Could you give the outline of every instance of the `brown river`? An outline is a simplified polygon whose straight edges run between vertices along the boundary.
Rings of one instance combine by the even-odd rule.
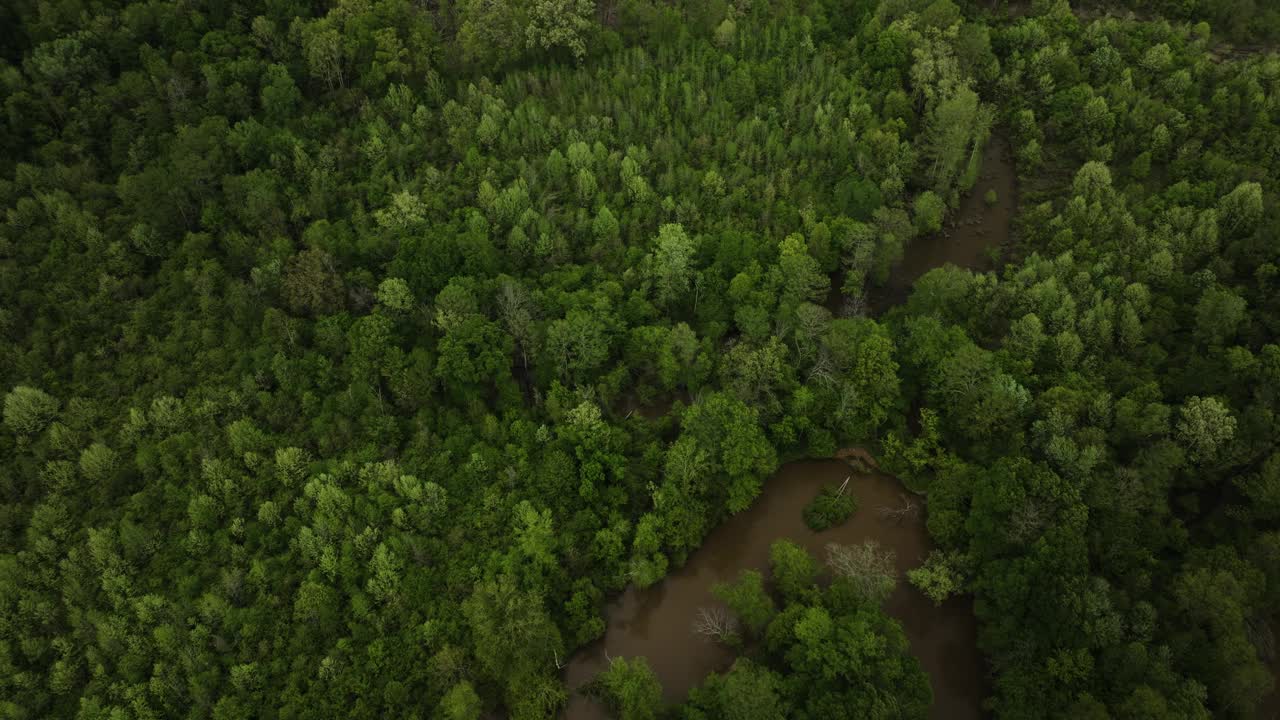
[[[647,590],[631,587],[608,605],[605,637],[574,655],[564,670],[571,696],[564,716],[569,720],[592,720],[609,718],[602,706],[577,691],[604,669],[609,658],[644,656],[662,683],[666,703],[678,703],[711,672],[726,670],[734,657],[733,652],[694,633],[691,627],[699,608],[719,606],[710,589],[717,583],[734,580],[742,569],[768,570],[768,548],[777,539],[791,539],[824,560],[826,543],[852,544],[871,539],[894,551],[900,573],[920,565],[932,547],[920,513],[899,523],[879,517],[879,507],[900,507],[907,499],[921,506],[924,499],[908,495],[899,482],[884,474],[856,472],[837,459],[786,463],[766,482],[761,495],[747,511],[734,515],[714,530],[687,563]],[[867,300],[876,315],[905,300],[914,281],[927,271],[949,263],[972,269],[989,269],[988,249],[1006,242],[1016,204],[1016,182],[1007,141],[994,137],[985,150],[982,176],[940,233],[916,239],[884,288],[875,289]],[[969,598],[954,598],[938,608],[902,578],[885,609],[902,624],[912,652],[928,675],[935,696],[930,717],[963,720],[982,717],[985,664],[976,647],[976,623]],[[847,477],[860,508],[845,524],[821,533],[811,532],[803,522],[802,509],[825,483],[841,483]],[[988,206],[983,195],[995,189],[998,202]]]
[[[576,654],[566,669],[566,681],[571,691],[581,687],[606,666],[607,658],[645,656],[661,682],[667,703],[678,703],[711,672],[726,670],[734,657],[733,652],[694,633],[691,625],[699,608],[720,605],[711,592],[713,584],[734,580],[742,569],[768,569],[768,547],[777,539],[790,539],[824,559],[826,543],[853,544],[872,538],[895,553],[900,573],[920,565],[932,546],[920,515],[897,522],[880,518],[878,507],[901,508],[907,493],[895,479],[881,474],[860,474],[838,460],[789,462],[774,474],[750,509],[733,516],[714,530],[685,566],[669,574],[661,583],[643,590],[631,587],[608,606],[605,638]],[[980,705],[984,692],[983,661],[976,648],[976,625],[969,601],[957,597],[938,607],[901,578],[885,609],[902,624],[912,652],[929,676],[935,697],[931,717],[961,720],[980,717]],[[844,525],[816,534],[803,523],[802,510],[825,483],[839,484],[848,477],[860,508]],[[609,717],[599,703],[575,693],[565,712],[569,720],[591,720]]]
[[[985,147],[981,173],[972,191],[961,199],[960,207],[948,216],[941,232],[917,238],[905,249],[903,260],[893,269],[886,285],[869,291],[868,303],[874,315],[879,315],[891,308],[906,301],[914,282],[930,270],[949,264],[975,270],[988,270],[993,266],[987,250],[998,247],[1008,240],[1017,204],[1017,184],[1010,146],[1004,137],[993,137]],[[997,198],[993,205],[988,205],[985,196],[988,191],[995,191]]]

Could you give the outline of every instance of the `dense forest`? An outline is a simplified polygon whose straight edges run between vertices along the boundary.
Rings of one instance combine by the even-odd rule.
[[[331,0],[11,0],[0,5],[0,716],[8,718],[551,718],[578,692],[591,694],[617,718],[946,718],[884,598],[909,581],[932,598],[971,597],[987,682],[983,711],[997,718],[1255,718],[1272,698],[1280,616],[1280,11],[1269,0]],[[925,521],[937,550],[902,579],[874,544],[833,548],[821,560],[787,541],[774,544],[769,567],[715,588],[726,614],[697,621],[739,657],[677,704],[667,703],[645,657],[618,658],[585,689],[566,687],[564,661],[602,636],[609,598],[681,568],[720,522],[750,507],[780,464],[862,446],[927,502]],[[918,279],[903,303],[883,301],[893,273],[927,239],[947,238],[994,142],[1010,146],[1019,188],[1012,233],[991,243],[985,268],[938,267]]]

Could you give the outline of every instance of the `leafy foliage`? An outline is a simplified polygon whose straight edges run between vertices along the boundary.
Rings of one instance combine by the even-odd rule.
[[[711,675],[678,710],[675,716],[691,720],[715,718],[851,718],[925,718],[932,696],[927,679],[916,660],[909,655],[901,627],[879,608],[886,594],[869,595],[864,590],[870,575],[849,572],[849,557],[882,558],[873,547],[833,549],[835,580],[824,589],[816,586],[816,561],[805,551],[783,540],[771,547],[775,574],[785,578],[781,605],[775,613],[773,599],[762,589],[758,573],[746,570],[734,584],[719,587],[717,592],[748,627],[762,640],[736,661],[727,673]],[[882,567],[870,573],[884,579]],[[887,588],[892,589],[894,581],[890,575]]]
[[[852,493],[845,494],[838,488],[830,486],[824,486],[809,504],[803,509],[803,514],[806,525],[813,531],[818,532],[843,524],[857,509],[858,502]]]
[[[1249,716],[1272,682],[1260,659],[1280,604],[1280,427],[1278,191],[1280,65],[1261,43],[1276,38],[1277,11],[1257,1],[1124,0],[1137,20],[1050,0],[996,17],[991,3],[909,0],[792,3],[512,1],[181,4],[9,2],[0,7],[0,337],[0,694],[14,717],[554,716],[567,696],[557,670],[571,650],[600,636],[605,596],[678,567],[723,517],[748,507],[779,460],[882,442],[886,464],[929,493],[928,524],[941,550],[911,577],[935,598],[972,591],[992,674],[990,707],[997,716]],[[929,689],[894,625],[870,602],[887,587],[874,554],[851,557],[856,578],[820,591],[812,561],[783,546],[772,557],[780,601],[753,579],[725,590],[765,654],[710,680],[682,711],[693,717],[900,717],[925,713]],[[866,300],[981,175],[982,151],[993,132],[1009,134],[1021,177],[1018,223],[998,274],[942,267],[920,278],[906,304],[872,320]],[[638,718],[654,711],[648,676],[636,665],[619,669],[613,697]]]

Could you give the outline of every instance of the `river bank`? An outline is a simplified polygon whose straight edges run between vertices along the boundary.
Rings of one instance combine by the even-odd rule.
[[[981,702],[984,695],[983,662],[976,645],[976,623],[969,598],[954,598],[938,607],[906,582],[903,572],[920,565],[933,547],[924,525],[923,502],[890,476],[874,472],[860,472],[845,461],[833,460],[801,460],[783,465],[766,483],[752,508],[733,516],[714,530],[686,564],[649,589],[629,588],[608,606],[605,638],[577,653],[566,668],[565,680],[572,692],[581,688],[606,666],[610,658],[645,656],[662,684],[666,703],[678,703],[711,672],[726,670],[735,653],[696,634],[691,626],[699,609],[719,605],[711,590],[716,583],[731,581],[743,570],[754,569],[768,573],[768,547],[776,540],[789,539],[823,558],[826,543],[854,544],[873,539],[894,553],[901,581],[885,606],[888,613],[901,622],[912,652],[930,678],[935,698],[931,717],[964,720],[981,717]],[[847,477],[860,508],[844,525],[816,534],[802,520],[802,510],[824,484],[843,482]],[[564,714],[570,720],[595,720],[609,717],[598,703],[575,692]],[[880,508],[902,509],[908,505],[915,507],[900,520],[881,518]],[[849,456],[856,463],[866,462],[858,455]]]
[[[919,566],[933,547],[924,524],[924,502],[894,478],[879,472],[874,457],[859,447],[841,450],[835,459],[798,461],[783,464],[765,484],[761,495],[748,510],[733,516],[713,530],[687,563],[650,588],[629,587],[608,605],[605,637],[575,654],[565,669],[565,680],[572,694],[564,715],[567,720],[602,720],[609,717],[601,706],[578,691],[606,666],[610,658],[644,656],[662,683],[665,703],[678,703],[710,673],[726,669],[736,655],[729,649],[707,641],[691,629],[697,610],[719,604],[710,589],[717,583],[731,581],[744,569],[768,571],[768,547],[776,540],[789,539],[823,558],[826,543],[855,544],[871,539],[895,553],[900,582],[884,609],[902,624],[912,651],[929,677],[935,695],[930,717],[963,720],[982,717],[981,702],[985,693],[984,662],[976,646],[977,629],[970,598],[953,598],[938,608],[905,580],[904,571]],[[915,239],[885,285],[871,290],[865,304],[874,316],[905,302],[915,281],[929,270],[949,264],[975,270],[991,269],[996,251],[1009,242],[1017,203],[1017,180],[1008,139],[996,136],[984,148],[982,171],[974,188],[963,198],[940,232]],[[859,511],[843,525],[817,534],[803,524],[802,510],[824,484],[846,480],[859,502]],[[899,521],[880,519],[877,509],[903,509],[907,503],[914,508]],[[844,302],[835,291],[827,306],[839,308]],[[833,288],[842,287],[842,277],[833,278]]]

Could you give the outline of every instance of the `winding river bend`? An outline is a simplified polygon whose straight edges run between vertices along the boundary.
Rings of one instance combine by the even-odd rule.
[[[852,544],[872,539],[894,552],[900,574],[921,564],[932,547],[921,513],[898,522],[882,520],[876,510],[881,507],[899,508],[908,499],[922,505],[922,499],[910,497],[898,481],[880,473],[860,473],[838,460],[812,460],[787,463],[768,480],[754,505],[719,525],[684,565],[647,590],[630,587],[608,605],[605,637],[575,655],[565,669],[565,679],[572,694],[564,716],[569,720],[593,720],[609,718],[602,706],[577,691],[605,668],[609,658],[644,656],[662,683],[665,702],[678,703],[711,672],[727,670],[735,653],[694,633],[691,626],[699,608],[719,605],[710,590],[716,583],[733,581],[743,569],[768,570],[768,549],[775,540],[790,539],[822,559],[826,543]],[[915,240],[886,286],[871,293],[869,306],[876,315],[905,300],[913,282],[926,271],[949,263],[976,270],[989,267],[987,249],[1007,242],[1016,202],[1016,184],[1007,141],[995,137],[985,149],[982,176],[942,232]],[[969,598],[953,598],[938,608],[902,578],[885,607],[902,625],[913,653],[929,677],[934,696],[931,718],[963,720],[982,717],[981,702],[985,693],[984,662],[976,647],[976,623]],[[802,510],[824,484],[841,482],[847,477],[860,508],[847,523],[822,533],[812,533],[802,521]],[[999,197],[991,206],[983,198],[990,189]]]
[[[948,217],[941,232],[917,238],[906,249],[903,260],[894,268],[885,286],[870,290],[868,301],[873,314],[878,315],[906,301],[916,280],[930,270],[949,264],[974,270],[989,270],[993,266],[987,252],[1006,243],[1010,237],[1012,219],[1016,211],[1017,201],[1016,173],[1012,164],[1012,152],[1007,140],[1002,137],[992,137],[984,150],[982,169],[974,188],[961,199],[959,208]],[[994,204],[987,204],[986,195],[990,190],[996,193]]]
[[[901,507],[906,492],[895,479],[879,474],[859,474],[838,460],[788,462],[767,483],[753,506],[718,526],[685,565],[649,589],[630,588],[609,606],[605,639],[578,653],[566,669],[569,688],[578,689],[606,667],[607,657],[645,656],[661,682],[666,702],[678,703],[711,672],[728,669],[734,653],[695,634],[690,626],[699,608],[719,605],[710,590],[715,583],[734,580],[742,569],[768,569],[768,547],[777,539],[790,539],[823,559],[827,542],[850,544],[872,539],[895,552],[899,573],[921,564],[931,547],[921,516],[898,522],[879,518],[878,507]],[[929,676],[934,693],[933,718],[978,719],[983,691],[983,662],[976,648],[976,625],[968,599],[953,598],[939,608],[902,579],[886,605],[886,611],[901,622],[913,652]],[[802,509],[825,483],[839,483],[851,476],[849,487],[859,501],[859,510],[845,524],[822,533],[812,533],[802,521]],[[591,720],[608,717],[596,702],[577,694],[571,699],[565,716],[573,720]]]

